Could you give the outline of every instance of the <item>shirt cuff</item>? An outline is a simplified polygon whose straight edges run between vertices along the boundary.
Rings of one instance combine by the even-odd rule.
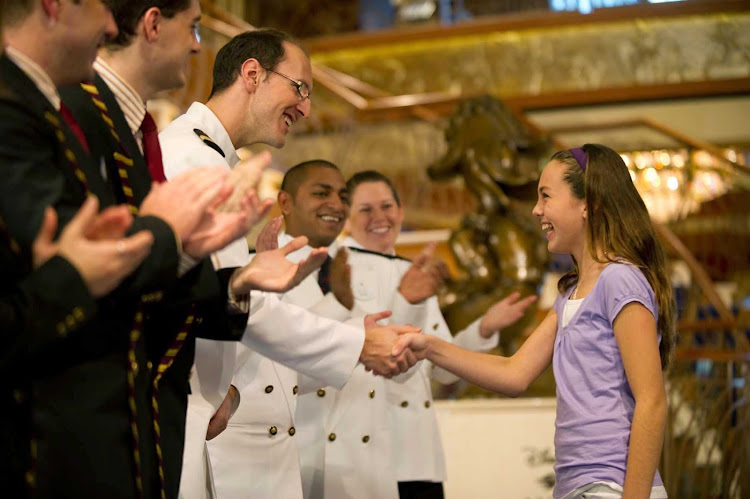
[[[234,274],[230,279],[228,284],[227,293],[228,298],[227,309],[228,313],[239,314],[248,314],[250,310],[250,297],[249,293],[237,296],[236,297],[232,291],[232,283],[234,278]]]
[[[178,271],[178,278],[183,276],[198,264],[199,260],[193,258],[181,251],[179,244],[178,245],[179,254]]]

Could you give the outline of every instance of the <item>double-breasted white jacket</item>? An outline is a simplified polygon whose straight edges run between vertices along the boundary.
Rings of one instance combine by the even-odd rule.
[[[306,498],[344,499],[349,498],[380,499],[398,498],[398,492],[392,455],[399,450],[394,448],[393,430],[388,417],[388,405],[386,397],[386,379],[374,376],[359,365],[349,382],[340,391],[305,377],[303,388],[297,407],[297,426],[299,430],[303,491]],[[352,315],[392,310],[390,322],[402,324],[413,323],[421,316],[423,306],[412,306],[398,294],[392,284],[400,275],[400,270],[388,258],[363,252],[349,251],[348,262],[351,268],[351,284],[356,303]],[[412,369],[419,369],[419,364]]]
[[[445,459],[432,398],[431,378],[447,385],[456,381],[458,377],[424,360],[406,373],[385,381],[389,431],[392,441],[392,461],[397,481],[424,481],[441,482],[446,479]],[[380,285],[386,288],[387,294],[396,295],[405,307],[410,308],[411,312],[400,312],[412,324],[422,327],[424,333],[434,334],[444,340],[452,342],[464,348],[476,351],[487,351],[497,346],[499,339],[497,333],[486,340],[479,335],[479,319],[453,337],[441,313],[437,298],[434,296],[417,305],[409,305],[398,292],[401,279],[412,263],[407,260],[390,255],[379,255],[383,266],[390,266],[390,272],[382,270],[373,278],[380,279]],[[355,252],[363,247],[349,236],[341,243]]]
[[[223,400],[235,373],[235,359],[258,368],[236,379],[243,389],[237,412],[245,406],[254,411],[253,432],[266,431],[253,440],[257,445],[248,458],[247,474],[249,487],[242,497],[302,497],[298,465],[290,469],[286,464],[298,462],[296,448],[290,430],[293,424],[294,388],[292,369],[341,387],[348,381],[358,361],[364,341],[364,329],[315,315],[302,308],[282,302],[276,294],[251,292],[248,325],[241,344],[244,349],[238,357],[236,343],[198,340],[188,408],[180,496],[189,499],[209,497],[213,492],[205,436],[209,421]],[[172,177],[189,168],[215,165],[229,169],[240,160],[226,131],[213,113],[204,105],[195,102],[187,112],[172,123],[159,135],[167,178]],[[245,239],[240,239],[211,257],[217,267],[244,265],[250,261]],[[216,148],[207,144],[200,135],[209,136]],[[252,387],[262,387],[259,394]]]

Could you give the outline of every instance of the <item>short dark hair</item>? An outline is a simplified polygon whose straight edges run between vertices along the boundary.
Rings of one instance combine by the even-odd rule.
[[[213,85],[209,98],[222,92],[230,87],[236,80],[245,61],[251,58],[257,59],[261,66],[267,69],[274,70],[284,58],[285,54],[283,43],[287,42],[299,46],[297,42],[288,34],[279,30],[268,28],[263,28],[245,32],[236,36],[220,49],[215,58],[213,73]]]
[[[167,18],[171,18],[180,12],[188,9],[191,4],[191,0],[103,0],[103,2],[112,12],[118,28],[118,35],[114,38],[107,41],[106,45],[111,48],[121,48],[130,45],[134,36],[138,23],[148,9],[154,7],[159,8],[163,17]]]
[[[299,187],[304,181],[306,177],[305,175],[310,169],[319,168],[330,168],[340,172],[340,169],[334,164],[326,160],[318,159],[303,162],[296,165],[289,169],[285,174],[281,185],[280,190],[286,192],[294,198]]]
[[[352,197],[356,189],[359,184],[380,182],[384,183],[389,187],[398,206],[401,206],[401,202],[397,191],[389,178],[382,173],[372,170],[366,170],[354,174],[347,182],[347,189]]]
[[[31,14],[36,0],[0,0],[0,26],[11,26],[24,20]]]

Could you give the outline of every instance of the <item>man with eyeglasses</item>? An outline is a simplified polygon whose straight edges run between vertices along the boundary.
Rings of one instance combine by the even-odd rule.
[[[198,346],[192,394],[189,400],[181,493],[183,498],[204,497],[214,494],[204,442],[223,430],[237,401],[237,390],[233,388],[219,406],[207,393],[214,387],[228,386],[231,381],[243,392],[241,404],[253,408],[254,421],[244,423],[254,430],[246,435],[254,451],[246,456],[245,492],[242,497],[281,497],[293,499],[302,497],[299,461],[293,417],[298,392],[297,372],[322,380],[322,384],[340,388],[348,381],[359,361],[378,374],[392,376],[414,364],[409,357],[393,359],[388,346],[395,340],[394,333],[408,328],[400,326],[347,325],[280,301],[276,296],[252,294],[249,326],[242,343],[253,350],[242,349],[236,364],[245,366],[244,373],[233,380],[234,371],[228,370],[231,347],[208,341]],[[167,177],[203,163],[223,163],[234,174],[244,168],[236,152],[237,148],[259,143],[283,147],[290,128],[299,119],[309,116],[312,73],[309,57],[286,33],[270,29],[260,29],[238,35],[218,52],[214,65],[214,84],[207,104],[195,103],[160,134]],[[222,265],[249,259],[247,243],[242,239],[215,255]],[[339,304],[343,318],[349,311]]]
[[[150,293],[142,297],[142,328],[148,357],[134,370],[138,379],[145,378],[147,390],[138,400],[134,435],[139,441],[138,454],[133,457],[138,477],[158,468],[155,488],[162,497],[177,497],[181,470],[189,375],[193,362],[196,336],[237,341],[243,337],[248,317],[247,302],[242,297],[250,290],[237,284],[245,282],[242,265],[218,272],[205,256],[229,243],[249,230],[257,216],[268,210],[243,188],[235,188],[245,221],[230,234],[222,228],[239,213],[212,213],[209,219],[216,224],[202,231],[200,239],[183,240],[179,269],[180,279],[162,293]],[[160,91],[184,86],[190,57],[201,49],[196,35],[201,12],[199,0],[103,0],[113,15],[119,33],[101,48],[94,63],[96,74],[93,81],[61,90],[62,98],[80,128],[79,141],[101,146],[105,164],[98,165],[101,174],[115,186],[112,193],[119,202],[138,210],[143,194],[149,191],[152,182],[164,182],[163,159],[155,124],[145,104]],[[191,206],[193,199],[172,196],[171,201],[179,206]],[[168,182],[151,191],[170,188],[175,182]],[[215,239],[222,233],[228,234],[220,243]],[[154,495],[153,490],[144,491],[145,498]],[[279,270],[282,263],[271,268]]]

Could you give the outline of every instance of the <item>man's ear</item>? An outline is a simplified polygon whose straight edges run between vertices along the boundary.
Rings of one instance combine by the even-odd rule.
[[[42,0],[42,8],[45,15],[50,26],[54,25],[59,17],[61,8],[60,0]]]
[[[280,190],[277,197],[278,204],[281,210],[282,214],[287,215],[290,213],[294,203],[292,196],[286,191]]]
[[[139,23],[139,28],[142,30],[145,40],[152,42],[158,39],[160,32],[162,17],[160,9],[156,7],[151,7],[143,14]]]
[[[250,58],[243,63],[240,70],[240,78],[244,81],[244,86],[249,93],[253,93],[259,84],[261,80],[263,69],[258,60],[254,58]]]
[[[587,220],[587,207],[588,206],[584,205],[582,212],[583,219],[586,220]]]

